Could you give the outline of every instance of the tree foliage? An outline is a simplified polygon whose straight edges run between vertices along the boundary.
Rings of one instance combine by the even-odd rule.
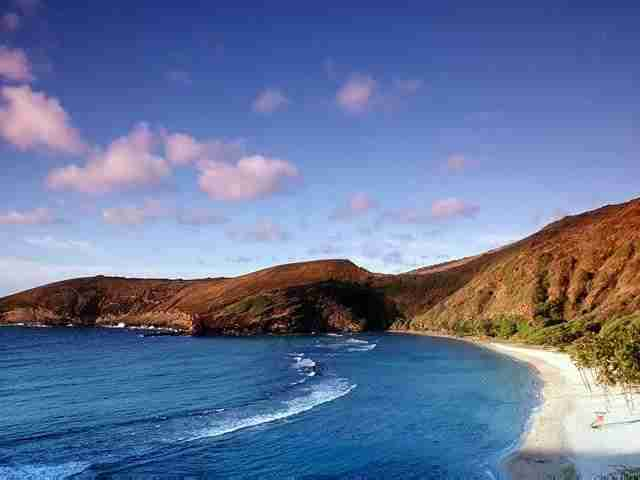
[[[572,359],[579,368],[590,369],[594,372],[596,381],[601,384],[608,386],[619,385],[629,389],[640,385],[640,316],[619,318],[611,322],[597,334],[589,331],[580,339],[574,343],[570,351]]]

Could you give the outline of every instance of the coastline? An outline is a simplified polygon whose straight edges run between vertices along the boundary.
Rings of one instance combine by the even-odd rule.
[[[516,447],[503,458],[500,467],[504,475],[514,480],[587,479],[624,478],[620,476],[606,477],[618,473],[622,467],[640,468],[640,399],[636,396],[636,409],[630,412],[620,390],[610,389],[608,393],[591,382],[592,393],[588,391],[577,368],[573,364],[567,354],[539,347],[504,343],[482,338],[462,338],[441,333],[404,331],[397,332],[447,338],[468,342],[528,364],[539,378],[542,384],[541,395],[542,403],[534,410],[525,430]],[[606,411],[604,428],[592,429],[591,425],[597,411]]]

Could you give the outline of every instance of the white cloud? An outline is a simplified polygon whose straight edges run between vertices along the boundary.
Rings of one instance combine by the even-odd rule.
[[[71,126],[69,116],[61,106],[58,100],[47,96],[43,93],[32,91],[30,87],[25,85],[16,87],[3,87],[0,91],[2,102],[0,106],[0,136],[20,150],[42,148],[57,152],[76,154],[83,152],[86,148],[76,129]]]
[[[212,198],[217,200],[234,201],[250,200],[265,197],[283,189],[288,181],[299,177],[298,169],[290,163],[283,160],[265,157],[260,155],[256,155],[242,158],[235,164],[224,163],[217,161],[203,162],[199,182],[200,188]]]
[[[341,86],[336,95],[336,100],[339,106],[344,110],[349,113],[355,114],[364,112],[369,106],[372,100],[376,86],[376,81],[370,76],[358,74],[354,74]]]
[[[255,113],[269,114],[287,106],[290,102],[290,101],[281,90],[275,89],[266,89],[259,93],[255,100],[253,101],[252,108]]]
[[[83,166],[71,165],[53,170],[48,176],[47,183],[50,188],[57,190],[74,190],[85,193],[101,194],[124,188],[158,183],[165,177],[169,175],[171,170],[167,161],[153,153],[153,147],[156,139],[146,124],[140,123],[128,135],[117,139],[108,146],[105,150],[92,153],[87,163]]]

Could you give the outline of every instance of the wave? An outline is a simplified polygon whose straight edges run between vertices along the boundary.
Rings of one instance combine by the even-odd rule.
[[[78,474],[87,469],[91,464],[87,462],[69,462],[56,465],[33,464],[10,466],[0,466],[0,477],[4,480],[62,480]]]
[[[365,340],[363,340],[352,338],[348,338],[345,343],[350,344],[368,344],[369,342]]]
[[[189,440],[195,440],[220,436],[240,430],[284,419],[310,410],[320,405],[333,401],[350,393],[357,385],[348,383],[347,379],[337,378],[309,387],[307,394],[293,399],[281,402],[281,407],[271,412],[258,414],[242,418],[229,419],[221,424],[207,428],[192,436]]]
[[[347,349],[348,352],[361,352],[370,351],[377,347],[377,343],[372,343],[374,344],[368,344],[350,348]]]

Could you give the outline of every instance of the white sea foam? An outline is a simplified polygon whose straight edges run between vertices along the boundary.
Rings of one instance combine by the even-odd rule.
[[[0,466],[0,478],[4,480],[62,480],[86,470],[92,464],[85,462],[69,462],[63,464],[53,465],[33,464],[10,466]]]
[[[307,358],[302,358],[297,360],[296,367],[301,368],[312,368],[316,367],[316,362],[311,359]]]
[[[352,338],[348,338],[345,343],[350,344],[368,344],[369,342],[365,340],[363,340]]]
[[[361,352],[370,351],[376,348],[377,344],[373,343],[374,344],[368,344],[350,348],[347,349],[348,352]]]
[[[320,383],[308,388],[307,393],[296,398],[281,402],[281,407],[271,412],[240,418],[230,419],[219,425],[215,425],[196,433],[190,440],[219,436],[243,429],[284,419],[310,410],[320,405],[333,401],[346,395],[356,388],[356,384],[349,384],[346,379],[338,378]]]
[[[327,333],[327,336],[338,337],[342,337],[343,335],[344,334],[332,333]]]

